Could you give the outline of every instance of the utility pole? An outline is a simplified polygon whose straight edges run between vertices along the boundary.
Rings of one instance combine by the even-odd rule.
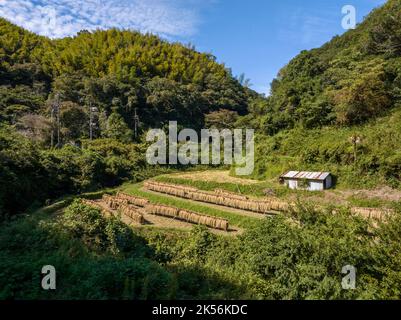
[[[354,161],[355,164],[357,160],[357,147],[359,143],[360,145],[362,141],[361,137],[355,134],[352,136],[351,137],[351,142],[353,145]]]
[[[94,113],[98,111],[97,107],[93,107],[93,102],[92,97],[90,97],[89,102],[89,136],[90,140],[93,140],[93,128],[95,124],[94,121]]]
[[[90,131],[89,136],[91,141],[93,138],[93,127],[92,129],[93,123],[93,119],[92,106],[92,102],[90,99],[89,104],[89,120],[90,124],[89,122]]]
[[[60,107],[59,94],[56,95],[57,112],[57,147],[60,147]]]
[[[137,114],[137,108],[135,108],[134,111],[134,132],[135,138],[137,138],[138,132],[139,120],[139,116]]]
[[[51,108],[51,121],[52,125],[51,136],[51,148],[55,147],[54,146],[54,134],[55,136],[54,129],[54,119],[56,116],[57,126],[57,146],[61,145],[60,144],[60,109],[59,94],[56,94],[53,102]]]
[[[51,108],[51,147],[53,150],[54,144],[54,103],[53,101]]]

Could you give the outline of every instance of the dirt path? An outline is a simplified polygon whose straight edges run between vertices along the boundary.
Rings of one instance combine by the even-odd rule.
[[[269,215],[259,213],[255,212],[249,211],[233,208],[228,208],[228,207],[215,204],[206,203],[204,202],[196,201],[189,199],[185,199],[171,195],[166,194],[153,191],[149,190],[145,188],[142,188],[141,191],[157,195],[161,195],[165,197],[180,200],[185,201],[192,204],[201,205],[207,207],[216,209],[227,212],[228,213],[233,213],[244,216],[253,218],[262,219]]]
[[[174,173],[167,176],[177,178],[190,180],[207,181],[222,183],[231,183],[245,185],[250,185],[259,183],[260,181],[249,179],[244,179],[230,176],[229,171],[213,170],[207,171],[200,171],[180,173]]]

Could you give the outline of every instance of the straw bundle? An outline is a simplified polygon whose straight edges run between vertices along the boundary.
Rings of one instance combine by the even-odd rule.
[[[393,210],[389,209],[366,208],[365,208],[364,208],[355,207],[351,208],[351,213],[360,215],[363,217],[370,219],[379,220],[383,220],[394,212]]]
[[[111,195],[105,194],[102,196],[102,200],[107,203],[110,202],[113,198]]]
[[[102,200],[107,204],[109,208],[113,210],[117,210],[121,205],[126,205],[128,204],[128,200],[110,196],[111,195],[103,195]]]
[[[192,192],[196,192],[199,190],[195,188],[178,185],[168,184],[152,181],[146,181],[144,185],[147,189],[158,192],[173,195],[178,197],[187,198],[188,198],[188,193]]]
[[[183,190],[190,191],[198,191],[198,189],[193,187],[180,185],[175,184],[165,183],[154,181],[146,181],[144,185],[147,187],[147,185],[151,185],[163,187],[172,187]]]
[[[215,189],[213,193],[204,191],[191,187],[186,187],[178,185],[164,183],[152,181],[145,182],[145,187],[150,190],[183,198],[201,202],[215,204],[238,209],[266,214],[270,213],[273,211],[288,211],[295,205],[276,198],[272,198],[264,200],[251,199],[246,196],[220,189]],[[387,209],[363,208],[352,208],[351,210],[354,214],[358,214],[367,218],[379,220],[383,220],[385,217],[394,212],[393,210]]]
[[[147,213],[152,214],[169,217],[175,218],[179,216],[178,215],[179,209],[177,208],[165,206],[163,205],[150,204],[146,206],[145,209]]]
[[[228,190],[219,189],[215,189],[214,192],[219,195],[230,198],[240,200],[247,200],[250,199],[246,196],[242,195],[232,192],[226,191]]]
[[[194,192],[196,191],[192,191],[187,194],[189,199],[196,201],[206,202],[205,201],[205,195],[202,193],[198,191]]]
[[[134,221],[140,224],[144,224],[145,222],[145,220],[143,216],[140,212],[138,212],[136,207],[129,205],[121,205],[120,209],[119,207],[119,212],[124,215],[130,218]]]
[[[141,207],[142,207],[146,206],[149,202],[149,200],[144,198],[134,196],[126,194],[122,192],[118,192],[116,196],[116,198],[120,200],[124,200],[131,204]]]
[[[112,210],[118,210],[122,214],[129,217],[136,222],[141,224],[145,224],[145,219],[141,213],[137,211],[138,208],[134,206],[128,204],[127,201],[122,200],[118,201],[120,199],[115,199],[110,196],[106,195],[102,197],[108,206],[117,208]],[[91,200],[83,199],[82,202],[84,204],[100,210],[105,216],[112,216],[114,213],[103,206],[101,204]]]
[[[161,205],[151,204],[145,207],[146,213],[172,218],[190,223],[196,224],[203,225],[213,228],[227,231],[229,226],[228,221],[224,219],[217,218],[208,216],[193,212],[172,207],[165,206]]]
[[[182,220],[193,223],[207,226],[211,228],[218,229],[226,231],[228,231],[229,225],[228,221],[224,219],[217,218],[204,215],[200,215],[200,214],[184,210],[180,210],[179,213],[179,218]]]
[[[287,211],[291,205],[283,201],[277,199],[261,200],[254,200],[242,195],[237,194],[220,189],[216,189],[213,193],[199,190],[195,188],[190,188],[177,185],[161,183],[153,181],[145,182],[145,187],[150,190],[183,198],[201,202],[215,204],[233,208],[256,212],[264,214],[268,214],[272,211]]]
[[[288,211],[290,207],[290,205],[286,202],[278,200],[271,200],[270,203],[270,209],[276,211]]]

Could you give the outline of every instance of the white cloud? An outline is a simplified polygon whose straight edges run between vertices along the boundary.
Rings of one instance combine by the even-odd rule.
[[[145,32],[151,32],[167,37],[177,36],[181,37],[192,35],[196,30],[199,20],[196,3],[192,0],[190,8],[185,0],[87,0],[83,1],[79,0],[0,0],[0,16],[33,32],[53,38],[59,38],[73,35],[82,30],[108,29],[114,27],[125,29],[133,29]]]

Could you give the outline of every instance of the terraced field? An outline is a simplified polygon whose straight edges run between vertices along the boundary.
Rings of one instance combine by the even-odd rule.
[[[138,211],[142,216],[145,222],[141,223],[124,214],[121,214],[118,210],[112,209],[102,200],[95,200],[94,203],[106,210],[111,214],[115,216],[119,216],[123,222],[135,228],[160,228],[166,230],[176,230],[189,231],[193,228],[194,224],[193,224],[175,219],[156,215],[148,213],[145,209],[139,209]],[[237,235],[243,232],[244,229],[233,226],[226,231],[209,228],[212,233],[222,235]]]
[[[218,218],[222,218],[228,220],[230,227],[236,231],[236,233],[241,233],[244,229],[256,226],[261,219],[267,218],[266,215],[259,214],[246,211],[223,207],[215,205],[199,203],[194,201],[179,198],[143,189],[143,183],[124,186],[121,190],[126,193],[136,196],[143,197],[149,200],[153,203],[156,203],[174,207],[181,209],[188,210],[202,214]],[[155,226],[164,227],[164,225],[155,224]],[[193,226],[189,224],[189,228]],[[188,227],[187,223],[186,227]]]
[[[207,180],[205,172],[195,173],[191,177],[187,174],[176,174],[160,176],[142,183],[132,184],[126,184],[110,193],[117,191],[117,195],[111,196],[104,195],[102,199],[97,199],[93,204],[109,214],[121,216],[122,221],[135,228],[144,229],[154,228],[165,230],[176,230],[187,231],[192,229],[194,225],[205,225],[212,233],[231,236],[240,235],[245,229],[252,228],[258,225],[262,219],[268,219],[293,209],[297,208],[296,202],[289,201],[286,197],[279,197],[275,195],[262,195],[266,184],[249,180],[241,179],[223,181],[216,181],[214,171],[210,176],[215,178]],[[384,209],[361,207],[349,207],[352,214],[362,215],[366,218],[381,220],[386,215],[391,214],[391,209]],[[225,177],[226,172],[221,172],[216,175],[218,179]],[[315,204],[319,209],[325,206]],[[135,212],[131,214],[130,205]],[[333,210],[334,215],[340,207]]]

